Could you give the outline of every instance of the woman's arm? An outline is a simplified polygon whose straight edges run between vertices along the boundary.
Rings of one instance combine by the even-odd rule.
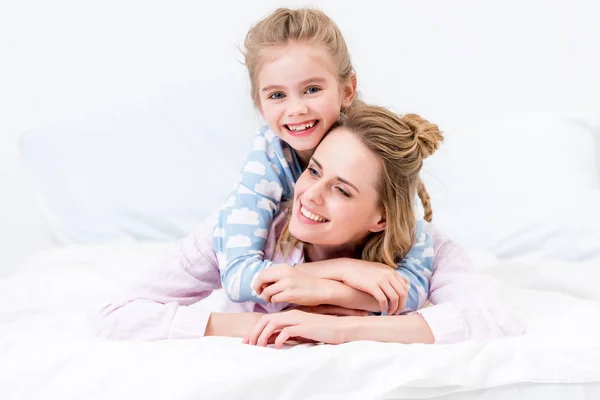
[[[409,315],[382,317],[378,316],[368,317],[340,317],[312,314],[296,310],[285,312],[265,315],[260,318],[244,342],[254,345],[265,346],[275,335],[275,346],[279,348],[291,338],[301,338],[313,341],[331,344],[339,344],[354,341],[365,340],[402,343],[425,343],[430,344],[434,342],[434,336],[427,323],[421,315]]]
[[[211,313],[206,326],[206,330],[203,336],[224,336],[245,338],[260,319],[263,314],[257,313],[248,312],[244,313]]]
[[[523,329],[519,322],[513,317],[500,300],[498,282],[492,277],[473,272],[470,257],[462,248],[447,238],[431,224],[427,224],[426,228],[434,238],[434,270],[430,283],[430,291],[429,300],[434,306],[424,308],[418,311],[428,323],[434,335],[436,343],[454,343],[466,340],[486,340],[497,337],[523,334]]]
[[[98,333],[101,337],[114,340],[156,340],[172,338],[190,338],[203,336],[210,313],[192,305],[206,297],[214,290],[220,288],[220,277],[214,253],[211,246],[211,224],[207,223],[198,227],[192,234],[181,240],[173,251],[165,257],[143,278],[127,290],[115,301],[107,305],[100,311]]]
[[[405,343],[403,344],[417,343],[434,344],[434,336],[426,320],[420,314],[413,314],[407,315],[383,317],[379,316],[363,317],[354,317],[345,324],[343,334],[344,342],[367,340],[382,342]]]

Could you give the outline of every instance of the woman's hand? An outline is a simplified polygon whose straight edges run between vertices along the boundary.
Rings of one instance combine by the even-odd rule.
[[[348,259],[341,273],[340,281],[349,286],[367,293],[374,297],[379,303],[381,312],[390,315],[396,315],[403,311],[407,301],[408,295],[408,289],[409,282],[395,270],[386,265],[380,263]]]
[[[291,339],[306,342],[320,342],[330,344],[340,344],[346,341],[345,333],[353,321],[354,317],[339,317],[309,313],[297,310],[263,315],[255,326],[248,337],[244,339],[243,343],[252,345],[265,346],[274,340],[275,348],[281,348],[285,342]]]
[[[322,280],[303,273],[286,264],[279,264],[261,272],[253,285],[254,291],[268,302],[275,303],[287,302],[304,306],[316,306],[328,303],[328,299],[330,295],[330,291],[327,285]]]

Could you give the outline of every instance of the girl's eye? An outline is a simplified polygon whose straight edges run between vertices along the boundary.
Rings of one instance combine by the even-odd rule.
[[[269,96],[270,99],[279,100],[279,99],[283,99],[285,96],[284,94],[280,92],[277,92],[270,95]]]
[[[315,86],[310,86],[312,87],[308,87],[305,92],[307,94],[313,94],[318,92],[322,90],[320,88]]]
[[[349,198],[350,196],[350,194],[341,188],[340,187],[336,187],[336,189],[338,192],[339,193],[343,196]]]
[[[313,176],[318,176],[318,171],[315,169],[311,167],[308,167],[307,170],[308,170],[310,175]]]

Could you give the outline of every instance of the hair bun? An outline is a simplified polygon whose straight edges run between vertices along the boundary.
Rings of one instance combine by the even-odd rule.
[[[437,150],[444,139],[442,133],[437,125],[429,122],[416,114],[407,114],[402,117],[403,122],[410,128],[414,135],[418,145],[421,155],[423,159],[427,158]]]

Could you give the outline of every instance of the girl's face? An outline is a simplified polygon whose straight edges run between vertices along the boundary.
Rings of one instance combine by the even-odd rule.
[[[308,161],[314,150],[331,127],[338,119],[342,107],[348,107],[354,98],[356,81],[352,78],[344,88],[339,83],[334,62],[323,47],[303,42],[291,42],[285,45],[265,49],[263,55],[266,60],[257,77],[261,112],[271,130],[294,148],[304,162]]]
[[[311,159],[307,168],[296,183],[292,214],[289,227],[291,234],[302,241],[316,245],[338,247],[353,247],[362,243],[370,232],[378,232],[385,228],[384,212],[379,204],[379,195],[377,189],[381,171],[380,160],[368,149],[360,141],[357,137],[345,128],[336,128],[324,138]]]

